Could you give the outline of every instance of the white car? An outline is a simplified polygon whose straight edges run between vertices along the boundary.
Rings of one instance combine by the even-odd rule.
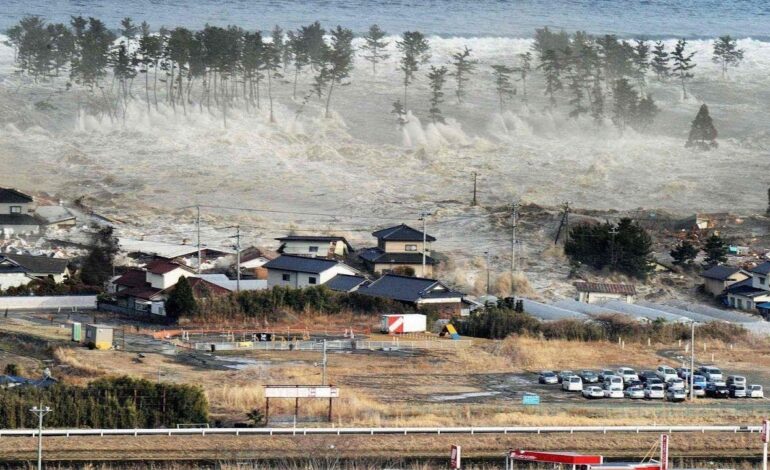
[[[681,402],[686,400],[687,396],[684,390],[673,389],[669,389],[666,393],[666,400],[673,402]]]
[[[562,384],[562,389],[566,391],[582,391],[583,387],[582,379],[575,375],[574,375],[567,378],[563,379]]]
[[[667,383],[667,389],[670,390],[685,390],[685,383],[683,379],[679,378],[674,378],[676,379],[670,379]]]
[[[747,392],[747,396],[750,398],[764,398],[764,394],[762,385],[754,384],[752,384],[748,386]]]
[[[704,386],[700,384],[695,384],[693,387],[694,393],[693,393],[695,397],[705,397],[706,395],[705,386]]]
[[[605,376],[604,378],[603,385],[605,389],[610,386],[614,386],[619,387],[622,389],[624,388],[624,383],[622,377],[615,375],[610,376]]]
[[[672,379],[678,378],[678,374],[677,374],[676,370],[668,366],[662,365],[657,367],[656,374],[661,381],[666,382]]]
[[[635,381],[639,380],[639,376],[634,369],[626,367],[622,367],[617,370],[617,375],[621,377],[625,384],[631,381]]]
[[[599,398],[604,398],[604,391],[600,387],[596,386],[590,386],[583,389],[582,393],[583,397],[590,399]]]
[[[745,386],[747,383],[746,378],[743,376],[735,375],[731,375],[727,377],[726,384],[728,386],[734,385],[738,385]]]
[[[609,398],[624,398],[624,392],[622,386],[612,385],[604,388],[604,397]]]
[[[723,381],[723,377],[722,373],[720,369],[714,366],[701,366],[700,369],[700,375],[704,376],[708,382],[713,382],[717,383]]]
[[[626,389],[625,394],[625,398],[636,399],[645,399],[645,393],[644,389],[640,386],[633,386]]]
[[[665,399],[665,387],[661,384],[653,384],[644,389],[645,399]]]

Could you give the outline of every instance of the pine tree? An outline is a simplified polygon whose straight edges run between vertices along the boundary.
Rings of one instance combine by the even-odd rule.
[[[670,251],[670,254],[673,259],[673,264],[679,266],[684,266],[691,265],[699,253],[699,249],[696,247],[688,240],[684,240]]]
[[[547,50],[543,55],[539,68],[543,71],[545,78],[545,95],[549,97],[549,101],[553,107],[556,103],[555,94],[563,88],[560,75],[561,73],[561,65],[558,56],[554,50]]]
[[[427,63],[430,57],[429,51],[430,47],[428,42],[422,33],[415,31],[407,31],[402,34],[401,40],[395,43],[402,56],[400,60],[400,69],[404,75],[403,81],[404,91],[404,95],[403,104],[404,110],[408,110],[407,92],[409,84],[413,81],[415,74],[419,69],[420,65]]]
[[[288,65],[287,49],[284,39],[284,33],[283,29],[276,24],[271,32],[272,44],[276,54],[279,62],[285,69]]]
[[[296,99],[297,84],[299,75],[303,69],[305,67],[309,64],[310,60],[309,61],[307,42],[300,29],[296,32],[289,31],[287,35],[288,39],[287,47],[291,50],[291,54],[294,62],[295,73],[294,74],[292,98]]]
[[[325,112],[325,117],[329,117],[329,108],[332,94],[335,84],[341,85],[343,80],[348,78],[353,66],[353,62],[354,50],[352,45],[352,41],[354,36],[351,30],[337,26],[337,28],[331,31],[331,45],[328,50],[327,67],[324,69],[326,76],[322,79],[329,83]]]
[[[463,50],[452,54],[451,56],[453,60],[452,64],[454,68],[454,72],[451,75],[455,77],[456,83],[456,95],[458,103],[462,103],[466,93],[466,84],[469,80],[469,76],[473,74],[478,61],[473,59],[470,59],[471,51],[466,45]]]
[[[644,88],[646,84],[646,76],[650,66],[650,47],[646,40],[636,40],[634,48],[634,55],[633,57],[635,78],[636,78],[640,90]]]
[[[743,59],[744,51],[737,46],[737,40],[728,35],[719,37],[714,44],[712,60],[714,62],[721,65],[723,80],[726,76],[728,67],[737,67]]]
[[[197,303],[194,297],[191,285],[185,276],[179,278],[178,282],[174,287],[165,303],[165,309],[168,317],[175,320],[181,317],[191,315],[195,313],[197,309]]]
[[[728,246],[720,236],[716,234],[713,234],[707,238],[702,248],[706,255],[705,262],[706,266],[711,266],[722,263],[727,261]]]
[[[622,131],[632,122],[636,113],[638,100],[638,94],[626,78],[616,79],[613,88],[613,97],[612,120],[615,125]]]
[[[382,40],[387,34],[376,23],[370,26],[368,32],[363,36],[364,44],[360,47],[367,53],[363,55],[363,58],[372,64],[372,73],[376,76],[376,67],[378,63],[388,59],[390,55],[382,51],[388,46],[389,42]]]
[[[443,66],[437,67],[431,66],[428,76],[431,93],[429,115],[433,123],[445,122],[439,107],[443,102],[444,92],[443,94],[443,89],[448,71],[447,67]]]
[[[320,23],[317,21],[310,25],[301,27],[300,31],[301,31],[300,37],[302,37],[305,45],[305,49],[311,66],[316,70],[321,66],[325,59],[327,46],[324,39],[325,32]]]
[[[270,122],[275,122],[273,99],[273,80],[283,78],[279,71],[281,67],[281,49],[277,47],[272,43],[263,43],[261,58],[261,69],[267,78],[268,89],[269,115]]]
[[[519,75],[518,81],[522,82],[522,98],[526,103],[527,99],[527,79],[532,70],[532,62],[533,58],[531,52],[527,52],[518,54],[519,61],[519,65],[514,68],[514,72]]]
[[[647,130],[653,122],[656,116],[659,114],[660,110],[655,103],[651,95],[648,94],[638,101],[634,118],[634,128],[641,131]]]
[[[651,66],[659,81],[663,81],[670,76],[669,60],[670,61],[669,53],[665,51],[665,46],[662,41],[657,41],[653,49],[652,53]]]
[[[113,274],[114,258],[119,250],[117,239],[114,235],[112,227],[108,226],[100,227],[94,226],[88,249],[88,253],[82,265],[80,275],[82,282],[87,285],[94,286],[103,287]]]
[[[718,147],[716,140],[718,134],[709,113],[709,109],[705,103],[700,108],[698,113],[692,124],[686,147],[694,147],[701,150],[707,150]]]
[[[493,75],[495,83],[495,86],[498,98],[500,113],[503,113],[505,101],[506,99],[515,94],[516,90],[513,86],[511,80],[511,75],[514,71],[513,68],[503,65],[492,65]]]
[[[600,80],[595,80],[590,96],[590,113],[594,121],[598,124],[602,122],[604,118],[604,96]]]
[[[391,114],[395,114],[398,123],[402,127],[406,122],[406,111],[399,98],[392,104]]]
[[[671,54],[671,58],[674,64],[672,68],[674,75],[678,77],[681,83],[684,98],[687,98],[686,82],[695,76],[690,72],[696,65],[692,60],[696,52],[688,53],[685,52],[687,42],[683,39],[678,40],[673,52]]]

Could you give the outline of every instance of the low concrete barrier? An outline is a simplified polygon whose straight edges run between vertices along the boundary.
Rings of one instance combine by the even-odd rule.
[[[47,310],[70,309],[89,310],[96,309],[97,298],[96,295],[81,295],[77,296],[6,296],[0,297],[0,310]]]

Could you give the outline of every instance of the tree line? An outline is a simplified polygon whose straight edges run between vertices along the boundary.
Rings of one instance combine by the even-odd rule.
[[[38,388],[30,386],[19,386],[0,391],[0,427],[7,429],[37,427],[37,417],[28,411],[41,403],[53,409],[45,418],[46,427],[73,428],[144,428],[173,427],[179,424],[199,424],[208,422],[208,404],[203,390],[199,386],[165,383],[158,383],[127,377],[97,379],[85,387],[59,383],[47,388]]]
[[[335,92],[350,82],[356,54],[371,65],[372,75],[391,57],[387,32],[373,24],[363,36],[359,50],[353,47],[354,32],[340,26],[327,30],[317,21],[289,32],[277,26],[271,32],[251,31],[235,26],[221,27],[208,25],[197,31],[181,27],[153,32],[147,22],[138,25],[130,18],[123,19],[115,35],[99,18],[73,17],[69,23],[47,23],[39,17],[26,17],[7,31],[9,45],[14,48],[18,70],[38,81],[67,75],[69,88],[75,83],[103,98],[106,114],[112,119],[125,118],[127,103],[142,96],[149,114],[163,102],[185,113],[196,104],[200,111],[218,109],[226,126],[229,108],[242,105],[247,112],[267,106],[271,121],[275,120],[273,103],[276,86],[290,86],[293,99],[301,101],[296,113],[301,113],[311,98],[321,99],[327,118]],[[677,80],[685,97],[696,66],[686,40],[680,39],[669,52],[661,41],[623,40],[614,35],[592,36],[584,32],[553,32],[548,27],[536,30],[532,50],[518,55],[515,62],[488,64],[501,113],[514,95],[519,95],[523,104],[528,102],[528,82],[535,73],[541,75],[544,93],[551,108],[563,100],[570,118],[589,116],[599,123],[609,118],[620,130],[630,127],[644,131],[660,112],[646,86],[650,75],[660,81]],[[479,70],[479,62],[467,46],[451,54],[448,64],[430,66],[423,76],[419,75],[432,56],[429,40],[420,31],[406,31],[394,42],[403,91],[391,110],[403,124],[410,104],[409,89],[416,80],[427,79],[429,98],[428,117],[434,122],[444,121],[442,107],[446,99],[445,87],[451,82],[458,105],[467,99],[469,84]],[[712,60],[720,64],[723,74],[740,63],[744,56],[735,39],[724,35],[714,45]],[[311,85],[298,96],[298,84],[302,76]]]

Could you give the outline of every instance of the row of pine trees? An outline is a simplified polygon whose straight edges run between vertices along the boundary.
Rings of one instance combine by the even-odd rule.
[[[229,108],[242,105],[247,112],[267,106],[271,122],[275,121],[274,98],[276,87],[291,87],[291,97],[299,102],[298,114],[312,98],[320,99],[328,118],[334,92],[350,82],[356,54],[371,65],[372,75],[387,64],[392,52],[387,32],[373,24],[365,34],[359,51],[353,46],[354,32],[340,26],[327,31],[318,21],[289,32],[277,26],[268,34],[248,31],[236,26],[220,27],[208,25],[198,32],[182,27],[152,31],[147,22],[137,26],[130,18],[123,19],[116,35],[98,18],[72,17],[70,24],[48,23],[38,17],[26,17],[7,31],[9,45],[14,48],[18,70],[38,81],[67,76],[67,87],[77,84],[103,98],[109,118],[124,118],[129,101],[142,97],[149,113],[163,102],[184,112],[196,104],[199,110],[220,110],[226,126]],[[525,105],[528,100],[528,81],[537,73],[550,109],[565,105],[570,118],[589,116],[599,123],[608,118],[621,130],[630,127],[644,131],[660,112],[647,88],[650,75],[660,81],[676,80],[685,96],[696,65],[686,39],[679,40],[670,52],[660,40],[652,44],[645,40],[626,41],[613,35],[595,36],[584,33],[554,32],[547,28],[536,29],[533,50],[518,55],[514,63],[497,63],[488,65],[501,113],[516,94]],[[431,58],[431,46],[425,35],[418,31],[406,31],[395,42],[402,92],[392,105],[399,122],[405,122],[410,99],[409,88],[417,80],[427,80],[430,89],[428,115],[433,122],[441,122],[449,83],[457,104],[467,100],[469,82],[479,73],[480,64],[468,47],[452,53],[448,63],[423,69]],[[726,35],[715,42],[712,60],[721,66],[723,74],[740,63],[744,55],[736,40]]]

